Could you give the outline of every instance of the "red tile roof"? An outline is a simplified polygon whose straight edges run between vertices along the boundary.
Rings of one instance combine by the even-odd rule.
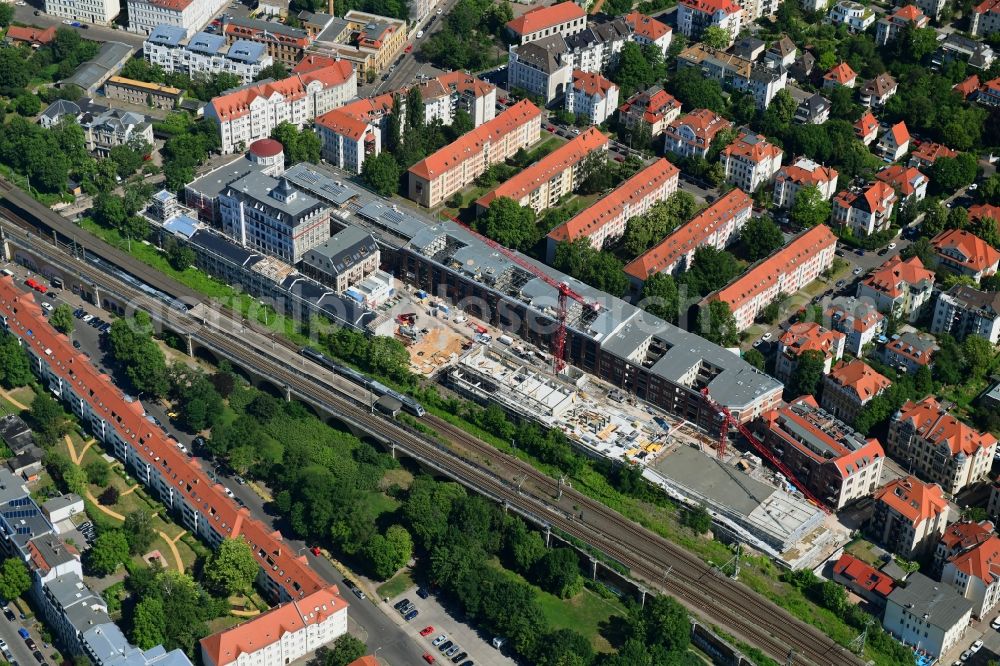
[[[746,132],[741,132],[737,138],[722,150],[723,155],[733,158],[741,158],[757,164],[780,156],[784,153],[779,147],[771,143],[762,135],[755,135],[752,140],[747,140],[753,136]]]
[[[575,89],[591,97],[599,96],[606,97],[608,93],[612,88],[617,88],[616,84],[599,74],[586,72],[579,70],[573,70],[573,85]]]
[[[633,11],[622,18],[632,27],[634,33],[654,42],[672,31],[671,27],[660,21],[637,11]]]
[[[326,127],[337,134],[351,138],[356,141],[361,139],[370,126],[378,123],[382,116],[392,111],[393,105],[393,94],[389,93],[372,98],[361,99],[328,112],[316,118],[316,125]]]
[[[778,281],[780,276],[794,271],[804,262],[809,260],[822,250],[835,245],[837,240],[830,228],[823,223],[804,232],[769,258],[760,262],[734,281],[717,292],[712,298],[727,303],[733,313],[759,294],[768,290]]]
[[[54,39],[56,30],[55,25],[44,29],[30,26],[26,27],[12,25],[7,30],[6,37],[14,41],[19,41],[34,44],[47,44]]]
[[[844,552],[834,566],[834,574],[847,578],[860,588],[869,592],[873,592],[883,597],[888,597],[895,587],[895,581],[889,576],[877,570],[870,565]]]
[[[679,227],[658,244],[627,265],[624,270],[630,275],[643,281],[652,274],[663,271],[675,265],[680,258],[705,243],[707,238],[720,227],[728,223],[741,213],[752,207],[752,201],[748,195],[738,188],[734,188],[699,214]]]
[[[911,153],[911,158],[918,161],[923,164],[933,164],[939,157],[956,158],[959,153],[941,144],[927,141],[922,143],[914,148]]]
[[[209,656],[214,666],[225,666],[236,661],[240,655],[253,653],[280,640],[285,633],[296,632],[325,621],[331,616],[347,608],[347,603],[338,594],[335,585],[315,592],[304,598],[283,604],[251,620],[201,639],[200,645]]]
[[[909,521],[911,525],[916,526],[946,511],[948,507],[948,503],[943,494],[941,487],[936,484],[927,484],[912,476],[894,480],[877,490],[874,495],[875,501],[884,503]]]
[[[833,81],[841,85],[845,85],[851,81],[856,79],[857,75],[851,67],[846,63],[840,63],[824,75],[824,80]]]
[[[968,216],[970,220],[977,221],[984,218],[991,218],[1000,225],[1000,206],[997,206],[989,204],[977,204],[968,208]]]
[[[910,135],[904,122],[900,121],[890,127],[890,130],[886,133],[891,136],[896,146],[898,147],[902,146],[910,140]]]
[[[431,100],[450,95],[454,93],[469,94],[477,98],[484,96],[495,90],[496,86],[483,80],[461,71],[456,71],[443,74],[435,78],[429,79],[421,83],[417,86],[423,100]]]
[[[839,174],[834,168],[822,166],[817,164],[815,169],[810,170],[802,167],[796,163],[781,168],[776,175],[776,180],[781,181],[788,180],[801,186],[817,186],[824,183],[832,182],[838,178]]]
[[[1000,261],[1000,253],[985,241],[968,231],[957,229],[950,229],[939,233],[930,241],[940,255],[945,256],[942,251],[947,250],[956,251],[966,258],[961,260],[947,254],[948,261],[957,263],[977,273],[988,270]]]
[[[983,581],[987,587],[1000,578],[1000,537],[993,535],[982,543],[961,554],[954,557],[951,561],[959,571]]]
[[[619,111],[624,114],[629,112],[630,108],[636,105],[640,105],[644,108],[643,119],[651,125],[663,119],[667,110],[680,109],[681,105],[675,98],[661,88],[657,88],[652,95],[649,90],[636,93],[624,104],[619,107]]]
[[[678,179],[679,169],[665,158],[661,158],[637,173],[610,193],[550,232],[547,236],[556,241],[573,240],[582,236],[589,236],[606,224],[618,217],[626,204],[634,204],[648,197],[650,193],[659,189],[665,182]]]
[[[974,455],[982,449],[991,447],[997,443],[997,439],[990,433],[983,433],[960,421],[944,409],[932,395],[919,402],[907,401],[899,411],[899,421],[908,422],[915,428],[917,436],[936,445],[946,445],[952,456],[962,453],[968,456]]]
[[[863,280],[863,284],[892,298],[896,298],[904,294],[909,288],[928,283],[932,284],[934,280],[934,272],[925,268],[919,257],[915,256],[905,260],[901,256],[897,255],[887,261]]]
[[[893,18],[916,23],[921,22],[925,17],[921,9],[916,6],[911,4],[898,8],[892,15]]]
[[[862,360],[856,359],[849,361],[841,360],[833,367],[829,375],[830,380],[843,387],[851,389],[862,404],[878,395],[892,384],[890,380],[873,369]]]
[[[985,520],[980,522],[965,521],[951,524],[947,528],[940,541],[947,551],[964,551],[989,539],[994,534],[994,526],[992,522]]]
[[[586,13],[579,5],[572,1],[568,1],[545,7],[540,7],[529,11],[521,16],[510,21],[506,24],[507,28],[518,35],[527,35],[571,21],[585,17]]]
[[[913,184],[922,181],[926,184],[928,182],[926,176],[914,167],[903,166],[897,164],[893,164],[883,169],[876,175],[876,179],[892,187],[904,197],[908,197],[913,195],[917,192]]]
[[[864,138],[877,131],[879,125],[877,120],[870,110],[864,112],[860,119],[854,123],[855,132],[859,138]]]
[[[814,322],[798,322],[793,324],[783,333],[779,339],[784,350],[797,356],[806,351],[819,351],[829,358],[839,346],[840,341],[846,337],[843,333],[825,328]]]
[[[729,15],[742,11],[739,6],[731,0],[681,0],[680,4],[691,9],[701,12],[711,14],[718,12],[722,12]]]
[[[171,11],[180,12],[190,6],[194,0],[142,0],[151,5],[169,10]]]
[[[693,132],[696,137],[702,139],[706,148],[710,145],[711,141],[719,131],[732,127],[732,123],[709,109],[701,109],[694,110],[674,120],[667,128],[675,133],[683,126],[688,126]]]
[[[326,88],[342,84],[349,80],[353,72],[353,65],[344,59],[331,65],[318,68],[307,68],[282,80],[249,86],[230,93],[213,98],[211,104],[220,120],[229,121],[239,118],[249,113],[251,103],[258,98],[269,98],[275,94],[279,94],[289,101],[304,98],[306,94],[306,88],[311,82],[318,81]]]
[[[883,213],[887,212],[889,205],[895,201],[895,193],[892,187],[881,181],[876,181],[860,192],[856,192],[848,190],[843,190],[836,195],[833,201],[833,206],[841,206],[845,208],[853,208],[870,213]]]
[[[983,2],[973,8],[973,11],[979,14],[994,13],[1000,13],[1000,0],[985,0]]]
[[[9,330],[39,357],[47,357],[53,373],[91,405],[96,414],[104,414],[126,441],[133,442],[133,449],[140,460],[157,469],[173,486],[176,493],[209,520],[213,517],[212,527],[225,538],[243,538],[251,545],[256,558],[266,574],[294,600],[327,588],[327,583],[308,566],[306,559],[285,543],[280,534],[251,517],[248,509],[239,507],[226,495],[222,486],[211,480],[198,464],[181,452],[163,430],[149,422],[139,401],[129,399],[104,375],[93,366],[87,357],[73,348],[68,338],[52,329],[31,293],[22,293],[9,276],[0,279],[0,315],[6,317]]]
[[[519,201],[565,170],[581,162],[592,152],[608,145],[610,139],[596,128],[590,127],[537,162],[519,172],[513,177],[481,197],[476,201],[476,205],[487,209],[494,198],[507,197]]]
[[[460,137],[455,141],[410,167],[409,172],[428,181],[433,180],[468,159],[481,153],[486,144],[495,142],[529,122],[538,122],[541,111],[528,100],[521,100],[494,118]]]
[[[954,85],[952,90],[955,90],[961,94],[963,98],[967,98],[972,94],[978,91],[981,85],[978,75],[975,74],[971,75],[961,82]]]

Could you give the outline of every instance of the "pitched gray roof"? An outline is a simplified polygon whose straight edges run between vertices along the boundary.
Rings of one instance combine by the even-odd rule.
[[[920,573],[914,573],[908,578],[905,586],[897,586],[888,597],[889,602],[898,605],[914,615],[921,616],[931,625],[948,630],[963,618],[972,608],[972,603],[960,595],[949,585],[935,581]]]
[[[167,24],[162,24],[157,26],[147,38],[148,42],[168,46],[178,46],[186,38],[187,34],[185,29],[181,27]]]

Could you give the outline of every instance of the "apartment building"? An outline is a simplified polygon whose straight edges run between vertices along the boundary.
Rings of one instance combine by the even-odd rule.
[[[853,424],[862,410],[871,400],[880,395],[891,385],[891,381],[873,369],[866,363],[858,358],[850,361],[839,360],[823,378],[822,407],[843,422]]]
[[[970,33],[975,36],[980,37],[988,37],[1000,31],[1000,0],[985,0],[974,7],[970,19]]]
[[[954,558],[984,543],[994,536],[995,532],[993,523],[988,520],[977,522],[963,520],[949,525],[935,547],[932,570],[940,579],[945,564]]]
[[[380,254],[378,246],[370,232],[358,226],[349,226],[331,236],[322,243],[308,250],[304,255],[302,265],[303,273],[333,288],[339,293],[343,293],[377,272],[380,266]]]
[[[319,200],[294,188],[286,178],[277,179],[259,172],[253,172],[230,184],[220,195],[219,203],[222,231],[245,248],[255,249],[291,264],[298,264],[309,250],[330,239],[330,208]]]
[[[699,43],[686,48],[677,57],[678,68],[693,67],[698,69],[707,77],[717,80],[725,88],[733,91],[747,93],[753,96],[757,108],[762,110],[767,108],[777,93],[787,86],[787,71],[781,68],[775,69],[754,61],[727,52],[714,49]]]
[[[876,180],[886,183],[894,189],[901,203],[922,201],[925,197],[929,180],[924,174],[914,167],[897,164],[892,164],[879,171],[876,175]]]
[[[891,258],[871,273],[858,284],[857,297],[874,303],[879,311],[912,323],[920,318],[933,293],[934,281],[934,272],[925,268],[919,257],[915,256],[905,260],[898,255]]]
[[[599,21],[591,21],[585,30],[564,38],[568,50],[565,55],[574,68],[587,72],[598,73],[610,71],[617,63],[618,57],[626,42],[633,40],[632,27],[622,18],[606,18]]]
[[[407,32],[406,21],[354,10],[349,10],[342,19],[333,17],[328,14],[318,14],[312,15],[316,22],[307,21],[303,23],[311,43],[306,58],[315,58],[327,61],[345,60],[353,64],[361,81],[372,82],[392,65],[406,46]]]
[[[893,209],[898,199],[895,190],[885,182],[876,181],[866,186],[843,190],[834,197],[832,204],[832,220],[835,225],[849,229],[857,236],[868,236],[887,230],[891,222]]]
[[[239,39],[228,45],[224,36],[200,32],[188,39],[184,28],[171,25],[159,25],[149,35],[143,45],[143,56],[148,63],[160,66],[167,73],[181,73],[191,76],[212,76],[222,73],[229,73],[240,77],[243,84],[248,84],[257,78],[261,71],[273,64],[273,58],[268,54],[263,44]]]
[[[169,25],[176,26],[184,30],[188,38],[205,27],[226,4],[225,0],[127,0],[128,20],[128,31],[148,35],[161,25]]]
[[[87,150],[101,157],[106,157],[116,145],[153,145],[154,139],[152,125],[143,114],[112,109],[95,104],[91,100],[84,98],[75,102],[59,100],[50,105],[39,117],[39,122],[42,127],[49,128],[56,124],[65,116],[74,117],[83,130]]]
[[[960,341],[971,335],[976,335],[988,340],[995,345],[1000,341],[1000,292],[986,292],[964,285],[958,284],[939,294],[935,306],[930,330],[932,334],[948,333]]]
[[[319,639],[329,642],[346,632],[346,602],[309,567],[305,559],[285,545],[279,533],[252,518],[246,508],[238,507],[204,471],[181,451],[167,433],[147,419],[140,402],[122,393],[60,334],[51,329],[33,297],[20,292],[9,277],[0,280],[0,320],[7,331],[21,340],[32,366],[45,386],[61,399],[110,453],[123,462],[128,473],[146,486],[188,531],[216,547],[226,538],[245,538],[262,569],[257,580],[266,593],[280,602],[298,601],[309,610],[321,605],[316,593],[324,592],[324,602],[338,618],[328,627],[314,627],[311,644],[285,638],[281,632],[256,631],[254,643],[244,645],[243,663],[281,664],[303,656],[320,645]],[[97,666],[158,662],[163,666],[177,666],[188,663],[181,652],[166,654],[161,647],[142,653],[126,643],[112,623],[81,629],[84,651]],[[286,648],[280,661],[257,661],[280,639]],[[262,627],[277,609],[250,621]],[[216,660],[218,666],[238,659],[235,653],[228,661]]]
[[[883,107],[890,98],[898,92],[898,84],[892,76],[884,72],[879,74],[874,78],[864,83],[859,91],[859,98],[862,105],[868,107]]]
[[[120,0],[44,0],[44,10],[46,14],[61,18],[101,25],[110,25],[121,11]]]
[[[775,371],[775,376],[786,384],[790,383],[796,369],[800,355],[807,351],[816,351],[824,356],[823,374],[829,374],[834,363],[843,357],[846,336],[838,331],[826,329],[818,323],[801,321],[793,324],[778,338]]]
[[[874,495],[874,506],[872,514],[865,527],[865,531],[880,545],[892,553],[909,560],[920,559],[932,552],[948,525],[949,507],[941,486],[935,483],[926,483],[911,475],[904,478],[895,479],[877,490]],[[891,456],[891,450],[886,446],[887,451]]]
[[[763,444],[779,458],[811,492],[835,510],[856,499],[871,495],[877,487],[885,455],[881,445],[875,437],[867,439],[829,413],[820,408],[813,396],[807,395],[763,414],[757,426]]]
[[[878,137],[880,126],[877,120],[870,110],[865,110],[860,119],[853,124],[856,137],[866,146],[870,146]]]
[[[674,97],[664,91],[662,87],[658,85],[636,93],[619,107],[619,120],[627,129],[631,130],[644,125],[649,137],[654,138],[665,132],[667,126],[680,116],[681,104]]]
[[[343,61],[318,69],[294,74],[282,80],[249,85],[214,98],[205,110],[205,115],[219,123],[222,153],[236,152],[258,139],[267,138],[280,123],[289,122],[301,128],[318,116],[343,105],[357,95],[357,80],[351,64]]]
[[[881,349],[878,355],[880,360],[885,364],[902,372],[916,373],[921,367],[931,368],[933,360],[933,355],[939,348],[932,336],[912,331],[907,331],[901,334],[894,335]]]
[[[986,479],[989,473],[997,443],[996,439],[992,434],[980,432],[960,421],[944,409],[934,397],[928,397],[919,402],[908,401],[891,419],[886,449],[889,454],[930,481],[941,485],[944,491],[953,495],[970,485]]]
[[[823,166],[802,156],[793,164],[781,168],[775,175],[775,181],[773,201],[776,207],[790,209],[794,204],[795,199],[798,193],[802,188],[811,186],[817,189],[824,200],[830,200],[837,191],[838,173],[835,169]]]
[[[706,157],[712,141],[718,132],[724,129],[732,128],[732,123],[721,116],[708,109],[697,109],[668,124],[665,131],[665,151],[684,157]]]
[[[445,126],[450,126],[454,120],[456,112],[460,110],[468,113],[473,122],[474,128],[494,119],[496,111],[496,86],[483,80],[459,71],[446,73],[421,82],[417,86],[424,104],[425,123],[430,124],[439,119]]]
[[[658,20],[637,11],[632,11],[623,17],[632,30],[632,40],[641,45],[653,44],[659,48],[664,57],[667,56],[672,38],[672,27]]]
[[[537,213],[556,205],[562,197],[574,190],[583,179],[582,165],[587,157],[596,151],[607,151],[610,139],[596,128],[590,127],[537,162],[527,167],[475,202],[477,214],[483,214],[495,199],[507,196],[522,205],[530,207]]]
[[[531,10],[507,23],[506,28],[513,37],[516,43],[522,45],[554,35],[567,37],[582,31],[587,27],[587,15],[583,8],[574,2],[567,1],[545,7],[539,7]]]
[[[912,4],[898,7],[890,14],[877,21],[875,40],[877,46],[883,46],[896,39],[900,32],[908,26],[914,29],[921,29],[927,27],[930,21],[920,8]]]
[[[677,25],[681,34],[693,41],[700,39],[705,29],[711,26],[720,28],[730,35],[730,46],[736,40],[743,22],[743,11],[741,7],[731,0],[683,0],[678,4],[677,17]]]
[[[992,535],[988,539],[964,552],[951,558],[943,567],[941,581],[950,585],[964,598],[972,603],[972,615],[980,620],[995,607],[1000,597],[1000,537]]]
[[[522,100],[486,123],[459,138],[408,169],[408,198],[426,207],[434,207],[470,183],[492,165],[501,162],[514,155],[518,149],[526,148],[537,142],[540,136],[540,110],[526,100]]]
[[[793,122],[801,124],[814,124],[821,125],[829,120],[832,105],[830,101],[818,93],[815,93],[801,102],[797,108],[793,117]]]
[[[840,63],[834,67],[823,76],[823,88],[843,87],[854,88],[857,82],[857,73],[846,63]]]
[[[316,118],[314,127],[321,140],[321,156],[327,162],[340,168],[357,174],[361,173],[364,161],[369,157],[377,155],[381,152],[388,116],[393,111],[394,97],[391,93],[376,97],[363,99],[350,103],[321,115]]]
[[[588,237],[594,249],[601,249],[606,242],[622,237],[629,220],[645,213],[657,202],[666,200],[678,190],[679,170],[666,159],[660,158],[634,175],[614,190],[549,233],[547,237],[547,262],[552,263],[556,246],[560,242],[570,242],[581,237]]]
[[[967,231],[959,229],[948,229],[935,236],[931,242],[935,249],[938,265],[960,275],[970,276],[978,283],[984,277],[996,274],[1000,263],[1000,253],[985,241]]]
[[[753,206],[752,199],[737,187],[721,197],[706,209],[679,227],[658,244],[627,265],[625,269],[637,291],[650,275],[663,272],[675,274],[684,272],[689,268],[698,247],[707,246],[723,249],[737,240],[741,228],[751,217]]]
[[[223,21],[221,31],[230,46],[240,40],[263,44],[275,62],[279,62],[290,68],[297,64],[314,39],[306,30],[268,21],[240,17],[226,16]]]
[[[761,186],[772,181],[781,166],[783,151],[776,145],[769,143],[763,135],[750,133],[745,128],[734,141],[721,151],[720,156],[727,182],[749,193],[753,193]]]
[[[970,623],[972,604],[949,586],[942,585],[918,572],[908,577],[905,586],[897,586],[889,595],[882,623],[884,629],[906,645],[920,645],[920,649],[936,659],[943,656],[958,645]]]
[[[866,6],[851,0],[840,0],[831,9],[828,15],[829,21],[835,25],[845,25],[853,32],[863,32],[875,22],[876,18],[874,10]]]
[[[835,255],[836,237],[826,225],[819,225],[803,232],[770,257],[758,263],[728,285],[708,297],[705,302],[716,299],[727,304],[734,315],[738,327],[741,331],[752,325],[758,314],[780,294],[792,294],[810,283],[831,266]]]
[[[600,125],[612,115],[619,106],[619,89],[616,84],[599,74],[594,74],[574,69],[572,77],[572,83],[565,97],[565,110],[571,113],[584,116],[591,125]]]
[[[104,86],[104,93],[106,98],[125,102],[139,106],[147,106],[164,110],[172,110],[180,104],[183,96],[183,91],[174,87],[130,79],[113,75],[106,82]]]
[[[547,104],[566,94],[571,84],[574,67],[565,39],[559,34],[521,45],[513,45],[509,47],[508,73],[508,86],[512,89],[522,89],[528,93],[542,98]]]
[[[910,135],[904,122],[900,121],[889,128],[880,138],[877,147],[884,160],[888,162],[894,162],[900,160],[909,151]]]
[[[885,332],[886,318],[869,299],[862,299],[851,296],[839,296],[831,301],[824,314],[831,328],[847,336],[844,346],[844,352],[853,356],[861,357],[869,346],[874,345],[875,341]]]

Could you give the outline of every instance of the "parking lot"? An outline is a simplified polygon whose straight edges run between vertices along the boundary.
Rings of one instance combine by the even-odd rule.
[[[493,636],[481,634],[464,623],[454,610],[441,605],[434,594],[422,592],[428,596],[424,598],[418,595],[418,587],[414,586],[400,595],[388,601],[390,607],[386,609],[400,623],[406,625],[429,655],[434,657],[434,664],[456,664],[460,666],[512,666],[516,663],[491,644]],[[409,600],[419,614],[407,623],[398,611],[392,607],[405,600]],[[453,652],[451,657],[446,656],[440,649],[450,643],[446,650]],[[467,655],[457,661],[453,660],[463,652]],[[451,651],[457,645],[459,650]],[[438,640],[443,634],[444,640]],[[439,644],[434,646],[436,639]]]

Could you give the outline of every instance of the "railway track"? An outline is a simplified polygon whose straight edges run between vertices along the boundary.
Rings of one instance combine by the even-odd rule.
[[[610,509],[572,489],[565,488],[560,499],[555,498],[556,481],[525,463],[501,452],[447,422],[430,416],[424,419],[455,446],[483,459],[482,463],[430,440],[426,436],[369,412],[366,402],[326,370],[302,358],[301,370],[275,352],[278,342],[286,352],[296,349],[251,327],[247,334],[239,335],[241,323],[225,318],[233,324],[233,330],[215,329],[187,314],[168,311],[169,326],[241,364],[254,369],[284,384],[289,390],[308,399],[346,421],[389,442],[474,490],[548,523],[618,561],[652,588],[662,589],[678,599],[703,619],[724,628],[778,660],[785,660],[791,648],[794,652],[790,663],[821,666],[854,666],[863,662],[835,642],[742,585],[723,576],[680,547],[639,526]],[[25,243],[74,273],[153,312],[163,311],[163,304],[80,260],[52,257],[63,252],[39,248],[38,240],[26,238]],[[14,223],[38,230],[36,226],[9,210]],[[168,279],[160,273],[158,289]]]

